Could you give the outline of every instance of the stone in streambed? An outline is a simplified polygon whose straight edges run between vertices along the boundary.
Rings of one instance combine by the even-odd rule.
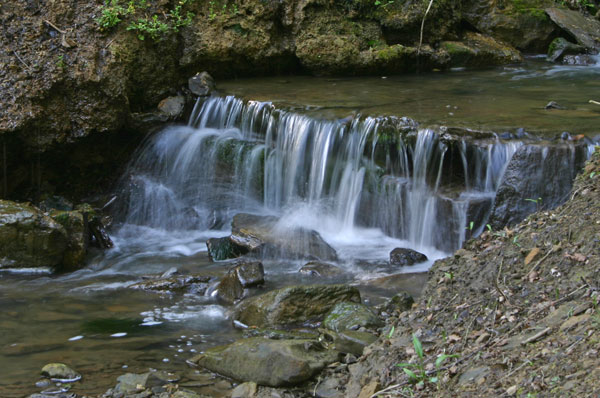
[[[228,237],[223,237],[219,238],[211,238],[207,240],[206,245],[207,245],[209,258],[213,261],[220,261],[239,257],[247,253],[249,251],[247,249],[235,243]]]
[[[548,61],[555,62],[561,61],[566,55],[571,55],[580,54],[585,52],[585,48],[579,45],[572,43],[561,37],[558,37],[552,41],[548,49],[547,58]]]
[[[406,248],[396,248],[391,251],[390,256],[390,262],[392,265],[405,266],[414,265],[415,263],[419,263],[424,262],[428,260],[427,256],[414,250]]]
[[[337,253],[328,243],[324,241],[318,232],[299,227],[287,228],[279,225],[279,218],[272,216],[264,216],[241,213],[234,216],[232,223],[232,233],[229,239],[236,244],[245,248],[250,252],[265,256],[318,259],[326,261],[337,261]]]
[[[373,333],[349,330],[346,330],[338,333],[331,331],[326,332],[328,339],[333,341],[333,349],[345,354],[351,354],[358,357],[362,355],[364,348],[373,343],[377,340],[377,336]]]
[[[241,384],[234,388],[231,394],[231,398],[250,398],[254,397],[257,391],[257,384],[254,382],[246,382]]]
[[[118,382],[114,389],[114,393],[119,393],[128,394],[149,388],[158,387],[171,383],[176,382],[180,379],[177,375],[163,371],[157,371],[153,372],[149,372],[141,374],[128,373],[118,377],[117,380]]]
[[[343,302],[336,304],[326,316],[323,322],[323,326],[328,329],[339,332],[346,330],[356,330],[362,327],[373,329],[383,326],[384,322],[376,315],[372,312],[370,308],[362,304],[350,302]]]
[[[74,381],[81,379],[81,375],[77,372],[72,369],[68,366],[62,363],[51,363],[44,366],[41,371],[41,374],[52,379],[56,379]]]
[[[193,292],[197,294],[204,294],[208,287],[208,284],[211,278],[210,276],[202,275],[174,275],[169,277],[145,281],[133,284],[129,286],[130,288],[150,291],[165,292],[171,292],[184,291]]]
[[[332,277],[339,276],[345,274],[344,270],[331,264],[319,262],[307,262],[299,271],[301,274],[309,276],[324,277]]]
[[[360,292],[354,287],[342,285],[302,285],[300,286],[292,286],[272,291],[259,296],[252,297],[239,305],[235,312],[234,319],[250,326],[267,327],[322,321],[325,315],[339,302],[350,302],[361,303]]]
[[[217,297],[224,302],[231,304],[243,297],[245,288],[259,285],[264,283],[264,268],[262,262],[255,262],[239,263],[225,275],[216,288]]]
[[[205,72],[201,72],[192,77],[188,81],[188,87],[191,92],[196,95],[201,96],[207,96],[211,94],[215,89],[215,83],[213,77],[209,73]]]
[[[238,340],[229,345],[212,348],[190,360],[209,370],[239,381],[248,382],[254,382],[260,385],[275,387],[296,385],[309,379],[322,370],[327,364],[337,361],[339,357],[339,352],[325,349],[315,340],[270,340],[259,337]]]
[[[166,115],[170,119],[175,119],[179,117],[183,112],[185,104],[185,97],[181,95],[176,96],[168,97],[161,101],[158,105],[158,110],[162,113]]]

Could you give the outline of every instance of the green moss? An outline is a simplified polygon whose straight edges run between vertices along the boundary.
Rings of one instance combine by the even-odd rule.
[[[545,8],[549,6],[548,2],[541,0],[511,0],[512,9],[514,13],[528,15],[536,19],[543,20],[547,20],[548,18],[544,10]]]

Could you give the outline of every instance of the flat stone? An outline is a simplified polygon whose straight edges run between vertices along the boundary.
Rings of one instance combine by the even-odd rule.
[[[337,361],[339,357],[339,352],[325,349],[315,340],[306,340],[302,339],[290,340],[269,340],[262,337],[255,337],[239,340],[229,345],[211,348],[190,360],[209,370],[234,379],[245,382],[251,381],[259,384],[273,387],[297,385],[311,378],[328,364]]]
[[[590,49],[600,49],[600,22],[592,18],[588,17],[577,11],[561,8],[546,8],[546,13],[550,18],[554,22],[563,29],[569,33],[577,40],[578,44]]]
[[[41,374],[48,377],[52,379],[71,380],[75,381],[80,379],[81,375],[77,372],[72,369],[68,366],[62,363],[51,363],[44,366],[41,371]]]
[[[254,397],[257,391],[257,384],[254,382],[246,382],[241,384],[234,388],[231,394],[231,398],[250,398]]]
[[[379,317],[373,313],[369,307],[359,303],[346,302],[342,302],[335,305],[326,316],[323,322],[323,326],[328,329],[339,332],[345,330],[355,330],[361,327],[370,328],[377,328],[383,326],[384,322]]]

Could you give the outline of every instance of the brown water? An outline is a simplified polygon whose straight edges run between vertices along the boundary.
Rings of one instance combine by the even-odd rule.
[[[163,295],[132,290],[126,286],[141,280],[143,276],[159,274],[174,266],[183,272],[200,272],[217,277],[227,268],[226,264],[209,262],[204,243],[209,236],[204,233],[178,235],[144,228],[117,234],[115,238],[116,248],[103,254],[92,254],[86,269],[68,275],[56,276],[0,273],[0,397],[21,397],[41,390],[35,386],[41,367],[50,362],[65,362],[84,375],[82,381],[75,384],[73,392],[99,394],[114,386],[117,375],[129,372],[141,373],[156,368],[189,372],[184,360],[209,346],[237,339],[241,334],[231,327],[228,308],[216,304],[212,298],[198,295]],[[556,67],[530,59],[528,66],[482,71],[458,71],[404,76],[337,79],[301,77],[253,79],[219,82],[219,88],[225,93],[260,101],[271,101],[279,106],[326,118],[341,118],[352,114],[409,116],[424,124],[460,125],[475,128],[513,131],[520,127],[552,136],[564,131],[592,136],[599,132],[600,106],[588,104],[589,99],[599,100],[600,68]],[[308,282],[297,274],[300,263],[274,261],[265,263],[268,289],[287,284]],[[397,240],[383,241],[377,233],[369,244],[355,245],[357,252],[345,251],[346,258],[366,258],[364,248],[377,249],[381,258],[371,258],[375,261],[384,260],[389,250],[397,245]],[[385,270],[364,274],[349,261],[345,266],[354,274],[353,281],[360,284],[365,297],[375,303],[390,292],[377,291],[365,286],[361,279],[380,276]],[[562,110],[543,110],[544,106],[552,99],[568,109]],[[226,236],[227,231],[216,231],[213,236]]]
[[[332,78],[298,77],[243,79],[218,82],[218,88],[223,92],[248,99],[272,102],[277,105],[328,118],[341,118],[357,113],[374,116],[383,115],[408,116],[426,126],[435,124],[493,130],[497,132],[512,131],[520,127],[529,131],[552,136],[566,131],[575,134],[595,135],[600,133],[600,106],[588,103],[590,99],[600,100],[600,66],[590,67],[556,66],[531,57],[525,65],[513,66],[480,71],[461,70],[446,72],[384,77]],[[552,100],[567,109],[561,110],[547,110],[543,108]]]

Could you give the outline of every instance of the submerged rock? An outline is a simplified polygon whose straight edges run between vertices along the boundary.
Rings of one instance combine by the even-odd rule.
[[[338,267],[331,264],[319,262],[309,262],[302,267],[299,271],[302,274],[310,276],[325,277],[332,277],[341,275],[345,274],[345,271]]]
[[[232,223],[232,233],[229,239],[237,245],[245,248],[250,252],[268,256],[282,256],[296,258],[317,258],[322,260],[331,261],[337,260],[337,253],[328,243],[324,241],[318,232],[297,227],[291,228],[285,228],[278,225],[279,218],[272,216],[263,216],[241,213],[234,216]]]
[[[246,300],[236,310],[234,318],[246,325],[264,327],[297,324],[303,324],[309,322],[318,322],[322,320],[326,313],[332,309],[337,303],[345,301],[349,302],[360,303],[360,292],[354,287],[339,285],[310,285],[306,286],[291,286],[266,293]]]
[[[296,385],[311,378],[328,364],[336,361],[339,357],[339,352],[325,349],[318,341],[306,339],[282,340],[270,340],[259,337],[255,337],[236,341],[230,345],[211,348],[190,360],[209,370],[239,381],[256,383],[262,385],[275,387]]]
[[[495,40],[491,37],[477,33],[467,32],[463,40],[459,42],[455,41],[445,41],[440,44],[440,48],[447,52],[450,57],[450,66],[480,67],[490,65],[498,65],[522,62],[523,58],[517,50],[510,46]]]
[[[128,373],[118,377],[117,379],[118,383],[112,391],[110,392],[115,396],[119,394],[129,394],[139,392],[144,389],[163,386],[163,385],[176,382],[180,379],[178,375],[162,371],[155,371],[141,374]]]
[[[392,265],[405,266],[413,265],[416,263],[424,262],[428,260],[427,256],[421,253],[411,249],[405,248],[394,248],[390,253],[390,262]]]
[[[64,227],[32,205],[8,201],[0,200],[0,268],[50,267],[56,269],[61,269],[69,241],[68,234]]]
[[[208,284],[211,278],[210,276],[202,275],[174,275],[172,276],[135,283],[129,286],[131,288],[151,291],[166,292],[174,292],[183,291],[192,292],[198,294],[204,294],[208,287]]]
[[[326,316],[323,322],[323,326],[328,329],[338,332],[346,330],[356,330],[362,327],[373,329],[383,326],[384,322],[366,306],[362,304],[349,302],[343,302],[336,304]]]

